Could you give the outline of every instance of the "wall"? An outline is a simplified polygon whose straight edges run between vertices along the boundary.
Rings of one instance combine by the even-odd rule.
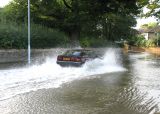
[[[0,63],[13,62],[19,62],[23,61],[23,62],[27,61],[28,53],[27,55],[27,50],[22,50],[24,49],[20,50],[13,49],[11,50],[0,50]],[[31,59],[42,59],[48,56],[53,56],[59,53],[61,53],[65,50],[67,49],[56,48],[54,49],[35,49],[31,50]]]

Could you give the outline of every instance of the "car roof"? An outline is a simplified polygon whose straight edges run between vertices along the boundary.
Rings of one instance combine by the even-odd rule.
[[[86,49],[71,49],[69,50],[66,51],[92,51],[94,50]]]

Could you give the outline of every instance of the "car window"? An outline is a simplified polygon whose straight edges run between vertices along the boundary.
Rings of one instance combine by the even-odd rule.
[[[83,52],[79,51],[69,50],[68,51],[63,54],[63,55],[68,56],[81,56],[81,53]]]
[[[63,55],[68,56],[77,56],[90,57],[95,57],[96,55],[97,54],[93,51],[87,50],[81,50],[83,51],[79,50],[81,51],[77,50],[68,50],[68,51],[63,54]]]
[[[73,52],[72,55],[75,56],[81,56],[81,52],[75,51],[77,52]]]

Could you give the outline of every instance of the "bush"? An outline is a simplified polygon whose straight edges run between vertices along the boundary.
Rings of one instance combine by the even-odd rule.
[[[156,38],[154,38],[147,40],[142,36],[137,36],[135,37],[131,37],[133,38],[129,39],[129,45],[131,45],[141,47],[155,47],[156,45]]]
[[[102,38],[98,38],[88,37],[83,37],[85,38],[80,38],[80,45],[83,47],[96,47],[94,48],[99,47],[105,47],[109,45],[109,42],[106,40]]]
[[[155,47],[156,45],[156,39],[150,39],[146,41],[146,47]]]
[[[6,23],[2,22],[0,22],[0,48],[27,48],[28,38],[28,28],[26,24],[23,24],[19,25],[13,22]],[[31,47],[34,48],[47,48],[65,45],[69,42],[68,38],[64,33],[60,32],[57,30],[45,27],[40,25],[32,24],[31,25]]]
[[[160,45],[160,34],[157,40],[158,44],[159,47]]]

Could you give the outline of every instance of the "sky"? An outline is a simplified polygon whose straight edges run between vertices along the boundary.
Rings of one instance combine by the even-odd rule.
[[[11,0],[0,0],[0,7],[3,7],[8,4]]]
[[[151,22],[157,22],[156,19],[157,18],[152,17],[148,17],[150,18],[138,18],[137,20],[137,24],[135,28],[138,29],[139,29],[141,25],[150,23]]]
[[[138,29],[141,25],[146,24],[150,22],[156,22],[156,19],[154,17],[151,17],[147,18],[141,18],[143,19],[139,18],[137,20],[137,24],[135,28]],[[3,7],[8,4],[11,0],[0,0],[0,7]],[[145,9],[144,7],[144,13],[148,12],[147,11],[146,7]]]
[[[146,18],[137,18],[137,24],[135,28],[137,29],[140,28],[141,25],[146,24],[152,22],[157,22],[156,18],[154,17],[150,17]],[[148,12],[149,10],[145,7],[144,6],[143,11],[144,14]]]

